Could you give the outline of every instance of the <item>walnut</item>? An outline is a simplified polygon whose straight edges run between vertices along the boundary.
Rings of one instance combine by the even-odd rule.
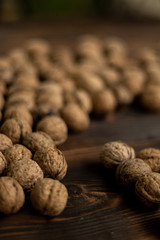
[[[6,86],[4,82],[0,82],[0,92],[3,96],[6,92]]]
[[[11,118],[12,119],[8,119],[2,124],[1,128],[1,132],[8,136],[12,141],[14,143],[19,143],[24,138],[27,133],[31,133],[32,131],[31,127],[30,126],[27,121],[21,119],[17,119]]]
[[[3,151],[11,146],[13,145],[11,144],[13,144],[11,139],[9,138],[4,134],[0,133],[0,151],[2,151],[3,153]]]
[[[9,59],[4,57],[3,59],[1,56],[0,61],[0,76],[1,82],[7,83],[8,84],[9,82],[10,84],[13,78],[13,71],[10,64]]]
[[[38,151],[36,150],[40,150],[44,147],[53,147],[54,149],[55,145],[53,141],[49,135],[43,132],[39,131],[35,132],[33,132],[25,135],[25,138],[23,138],[23,144],[27,147],[33,152]]]
[[[64,156],[62,152],[59,150],[55,148],[44,148],[40,150],[35,152],[34,159],[39,165],[43,171],[45,176],[47,177],[51,177],[55,179],[61,180],[66,174],[67,168],[67,164]]]
[[[147,148],[142,150],[138,153],[137,153],[136,157],[141,159],[145,161],[145,163],[146,163],[151,167],[152,171],[156,172],[160,172],[160,150],[155,148]]]
[[[102,78],[103,79],[106,86],[112,88],[117,85],[120,81],[120,75],[118,71],[117,72],[114,68],[108,67],[106,67],[102,69],[99,74]]]
[[[160,85],[151,85],[153,86],[148,86],[144,88],[141,96],[141,102],[142,106],[151,111],[155,111],[155,112],[160,110],[160,93],[159,95],[160,89]]]
[[[81,88],[87,91],[88,93],[93,94],[93,93],[98,91],[103,90],[104,86],[103,80],[97,75],[93,73],[90,72],[78,71],[74,76],[76,84],[77,84],[77,87]]]
[[[145,206],[153,208],[156,208],[160,206],[160,174],[152,172],[144,175],[138,178],[138,179],[135,186],[135,191],[138,198]]]
[[[1,175],[7,166],[7,162],[5,157],[2,153],[1,151],[0,154],[0,173]]]
[[[61,111],[61,113],[62,117],[68,126],[70,130],[75,131],[73,132],[78,132],[86,130],[89,126],[90,122],[89,117],[80,107],[80,106],[74,103],[68,103]]]
[[[110,89],[105,89],[100,91],[99,91],[94,94],[93,94],[92,98],[93,102],[93,109],[96,114],[101,115],[108,114],[106,113],[113,112],[115,110],[117,103],[116,99],[113,93]]]
[[[52,105],[52,106],[55,110],[57,113],[63,106],[63,99],[62,95],[57,93],[58,94],[53,94],[51,91],[50,93],[42,94],[43,95],[38,95],[36,99],[36,104],[39,105],[48,104]]]
[[[7,161],[7,163],[11,163],[11,162],[19,160],[25,158],[30,159],[32,156],[32,154],[29,149],[28,150],[25,146],[18,144],[16,144],[10,147],[3,151],[5,152],[3,153]]]
[[[25,88],[36,89],[39,85],[40,82],[39,81],[38,77],[34,75],[30,74],[25,74],[21,73],[16,79],[14,83],[14,85],[20,86]]]
[[[41,131],[46,133],[52,138],[56,145],[62,144],[62,143],[66,141],[68,134],[67,126],[63,119],[57,116],[49,116],[44,118],[38,123],[38,124],[36,128],[38,130],[36,131]]]
[[[2,93],[0,91],[0,110],[2,110],[4,106],[5,102],[4,98]]]
[[[100,153],[100,159],[101,161],[107,169],[111,170],[115,170],[119,164],[125,160],[127,160],[135,158],[135,152],[133,148],[125,143],[119,141],[115,141],[113,142],[109,142],[104,144]]]
[[[38,39],[39,38],[35,39],[30,39],[27,43],[26,41],[25,48],[27,52],[28,52],[31,57],[33,57],[33,58],[38,56],[39,57],[44,57],[49,54],[51,49],[50,50],[50,46],[48,42],[43,39]]]
[[[39,121],[39,120],[44,118],[48,116],[58,116],[59,114],[53,105],[54,104],[48,103],[43,103],[41,104],[40,104],[36,106],[35,107],[32,112],[33,118],[36,120],[34,121]]]
[[[124,187],[129,188],[134,186],[136,182],[139,177],[151,172],[152,171],[149,165],[146,163],[141,159],[135,158],[136,159],[132,159],[121,162],[117,168],[116,173],[116,179],[119,184]]]
[[[56,216],[60,214],[64,209],[67,203],[68,197],[68,193],[66,187],[61,183],[57,180],[50,179],[48,178],[44,178],[44,179],[38,182],[32,190],[31,195],[31,200],[33,207],[43,215],[54,216]]]
[[[62,90],[61,85],[55,82],[42,82],[39,86],[36,91],[38,96],[45,94],[62,94]]]
[[[131,104],[133,102],[134,96],[132,92],[123,84],[119,84],[115,86],[114,90],[115,96],[119,105],[124,105]]]
[[[123,56],[126,55],[127,51],[127,46],[126,44],[122,39],[113,37],[110,37],[106,38],[103,42],[103,47],[104,53],[108,56],[116,54],[114,53],[119,54]]]
[[[24,203],[25,199],[24,191],[23,190],[19,183],[13,178],[5,176],[0,178],[0,212],[4,213],[5,214],[9,214],[18,212],[22,207]]]
[[[7,119],[13,118],[25,120],[24,119],[30,124],[28,125],[32,126],[33,124],[33,118],[31,114],[27,108],[22,105],[18,106],[20,107],[16,107],[12,106],[6,109],[4,113],[4,117],[5,121]]]
[[[6,175],[14,178],[18,181],[23,188],[25,190],[29,191],[34,186],[36,182],[42,179],[43,179],[43,172],[39,166],[36,162],[30,159],[19,159],[21,160],[11,162],[8,167],[7,170]]]

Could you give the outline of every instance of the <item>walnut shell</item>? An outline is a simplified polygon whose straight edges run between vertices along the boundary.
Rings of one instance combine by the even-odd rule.
[[[55,148],[44,148],[40,150],[35,152],[34,159],[39,165],[43,171],[46,177],[51,177],[55,179],[61,180],[66,174],[67,168],[67,164],[64,156],[62,152],[59,150]]]
[[[115,142],[109,142],[103,145],[102,149],[100,153],[100,159],[101,161],[107,169],[114,170],[117,168],[117,167],[122,161],[131,159],[135,158],[135,153],[134,149],[130,146],[123,142],[117,141],[113,141]]]
[[[13,78],[13,71],[10,65],[9,59],[4,57],[3,59],[1,56],[0,61],[0,76],[1,82],[7,83],[11,83],[11,82]]]
[[[151,85],[153,86],[149,86],[145,88],[144,89],[142,93],[140,101],[141,101],[142,106],[151,111],[155,112],[160,110],[160,93],[159,95],[160,89],[160,85]]]
[[[62,144],[62,143],[66,141],[68,135],[68,131],[67,126],[63,119],[57,116],[50,116],[43,118],[38,124],[36,128],[38,130],[36,131],[41,131],[46,133],[52,138],[56,145]]]
[[[44,179],[38,182],[32,190],[31,195],[31,200],[33,207],[43,215],[54,216],[56,216],[60,214],[64,209],[67,203],[68,197],[68,193],[66,187],[61,183],[59,181],[47,178],[44,178]]]
[[[19,211],[23,205],[25,200],[25,197],[23,189],[17,181],[13,178],[5,176],[0,178],[0,212],[7,214],[15,213]]]
[[[26,158],[28,159],[29,157],[29,160],[32,156],[32,155],[31,151],[24,146],[19,144],[16,144],[10,147],[5,150],[4,151],[4,155],[7,161],[7,163],[11,163],[11,162]]]
[[[160,174],[152,172],[153,173],[146,174],[138,178],[138,179],[135,186],[135,191],[138,198],[145,206],[153,208],[158,207],[160,206]]]
[[[7,166],[7,162],[5,157],[0,151],[0,173],[1,175]]]
[[[124,161],[117,167],[116,174],[116,179],[119,184],[124,187],[129,188],[134,186],[138,178],[148,173],[151,173],[152,171],[149,165],[145,163],[142,159],[134,158],[136,159],[132,159]]]
[[[11,162],[9,166],[8,167],[6,175],[14,178],[18,181],[23,188],[23,189],[28,191],[29,190],[34,186],[36,182],[42,179],[43,179],[43,172],[39,166],[36,162],[30,159],[19,159],[21,160]]]
[[[0,151],[2,151],[2,152],[6,149],[13,145],[12,140],[9,138],[4,134],[0,133]]]
[[[2,93],[0,93],[0,110],[2,110],[4,106],[5,102],[5,100]]]
[[[27,134],[32,132],[32,130],[30,126],[27,121],[21,119],[17,119],[11,118],[13,119],[8,119],[2,124],[1,128],[1,132],[5,134],[11,139],[13,143],[19,143],[25,136]]]
[[[53,147],[54,149],[55,145],[55,144],[49,135],[43,132],[39,131],[35,132],[34,132],[27,134],[23,140],[23,144],[27,147],[33,152],[38,151],[36,150],[40,150],[45,147]]]
[[[14,118],[19,119],[23,119],[21,120],[25,119],[30,125],[31,127],[33,124],[33,119],[31,114],[28,110],[28,109],[23,106],[16,107],[12,106],[14,107],[10,107],[5,110],[4,117],[6,119]]]
[[[61,113],[62,117],[66,123],[70,130],[75,131],[73,132],[78,132],[86,130],[89,126],[90,122],[89,116],[79,107],[80,106],[74,103],[69,103],[62,109]]]
[[[137,155],[136,154],[137,158],[139,158],[143,160],[151,167],[152,171],[156,172],[160,172],[160,150],[155,148],[148,148],[141,150]]]
[[[116,107],[117,103],[116,99],[113,93],[110,89],[104,89],[104,90],[96,92],[97,93],[93,94],[92,98],[93,102],[93,109],[95,113],[101,115],[114,111]]]

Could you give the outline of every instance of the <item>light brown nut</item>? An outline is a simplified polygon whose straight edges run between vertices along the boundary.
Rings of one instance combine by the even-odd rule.
[[[25,121],[27,121],[30,125],[31,127],[33,124],[33,118],[31,114],[28,109],[21,105],[22,106],[16,107],[12,106],[12,107],[7,108],[4,113],[4,118],[7,119],[14,118],[19,119],[23,119],[21,120],[25,119]]]
[[[8,167],[7,170],[6,175],[12,177],[16,179],[23,188],[23,189],[28,191],[31,190],[36,183],[38,181],[42,179],[43,179],[43,172],[39,166],[36,162],[30,159],[19,159],[21,160],[11,162]]]
[[[59,113],[51,103],[44,103],[40,104],[36,106],[35,107],[32,112],[32,115],[35,120],[35,121],[39,121],[39,120],[44,118],[48,116],[55,116],[53,115],[58,116],[59,114]]]
[[[55,110],[55,112],[58,112],[63,106],[63,98],[61,94],[46,93],[38,96],[37,95],[36,103],[37,105],[48,104],[52,105],[52,106]]]
[[[160,172],[160,150],[155,148],[148,148],[144,149],[137,153],[136,157],[141,159],[145,161],[143,162],[145,162],[151,167],[152,171],[156,172]]]
[[[3,153],[7,161],[7,163],[11,163],[11,162],[26,158],[29,159],[27,158],[31,159],[32,155],[31,151],[24,146],[19,144],[16,144],[10,147],[3,151],[5,152]]]
[[[127,144],[123,142],[117,141],[112,141],[114,142],[109,142],[103,145],[102,149],[100,153],[100,160],[104,165],[107,169],[111,170],[115,170],[119,164],[125,160],[127,160],[135,158],[135,152],[133,148]]]
[[[133,94],[127,87],[120,83],[121,84],[116,85],[114,89],[115,96],[119,105],[127,105],[132,103],[134,99],[134,95]]]
[[[120,75],[114,68],[108,67],[106,67],[102,69],[99,73],[99,74],[102,78],[104,82],[107,87],[112,88],[118,84],[119,84],[120,80]]]
[[[118,183],[119,184],[124,187],[127,188],[134,187],[135,184],[138,178],[148,173],[151,173],[152,171],[149,165],[146,163],[141,159],[135,158],[136,159],[132,159],[124,161],[117,167],[116,174],[116,179]]]
[[[93,73],[90,72],[78,71],[74,76],[76,84],[78,85],[76,86],[85,90],[89,93],[92,94],[98,91],[103,90],[104,86],[103,80],[97,75]]]
[[[149,110],[154,112],[155,110],[155,112],[160,110],[160,85],[151,85],[153,86],[149,86],[145,88],[144,89],[142,93],[141,98],[140,100],[143,107]]]
[[[5,157],[2,153],[1,151],[0,154],[0,173],[1,175],[7,166],[7,162]]]
[[[5,176],[0,178],[0,212],[4,213],[5,214],[10,214],[18,212],[22,207],[24,203],[25,199],[25,197],[23,189],[17,181],[13,178]]]
[[[12,81],[13,77],[13,71],[10,65],[9,59],[4,57],[5,58],[0,58],[0,76],[1,82],[8,83],[10,83]]]
[[[44,118],[38,123],[38,124],[36,128],[38,130],[36,131],[41,131],[46,133],[52,138],[56,145],[62,144],[62,143],[66,141],[68,134],[67,126],[63,119],[57,116],[49,116]]]
[[[68,197],[68,193],[66,187],[61,183],[57,180],[50,179],[48,178],[44,178],[44,179],[38,182],[32,190],[31,195],[31,201],[34,208],[43,215],[54,216],[56,216],[60,214],[64,209],[67,203]]]
[[[41,82],[43,83],[39,84],[39,86],[36,91],[37,95],[38,96],[42,95],[46,94],[44,95],[51,94],[60,94],[60,95],[62,94],[62,90],[61,85],[55,82]]]
[[[61,180],[66,174],[67,170],[67,163],[63,154],[61,151],[55,148],[44,148],[40,150],[35,152],[34,159],[39,165],[43,171],[45,176],[47,177],[51,177],[55,179]]]
[[[123,56],[124,55],[126,55],[127,51],[127,46],[125,42],[123,42],[123,40],[119,38],[113,37],[109,37],[105,39],[104,40],[103,45],[104,53],[108,56],[112,55],[116,53],[117,54],[119,54]]]
[[[55,145],[55,144],[49,135],[43,132],[39,131],[35,132],[34,132],[27,134],[23,140],[23,144],[27,147],[33,152],[38,151],[36,150],[41,150],[42,148],[49,147],[53,147],[54,149]]]
[[[11,118],[13,119],[8,119],[2,124],[1,128],[1,132],[8,136],[12,141],[13,143],[17,143],[21,142],[21,141],[25,136],[27,134],[32,132],[32,130],[29,124],[23,119],[17,119]]]
[[[93,107],[92,104],[92,100],[90,94],[88,94],[85,90],[81,89],[77,89],[74,94],[74,101],[76,101],[79,106],[86,112],[89,113],[91,112]]]
[[[86,130],[89,126],[90,122],[89,116],[80,108],[80,106],[74,103],[69,103],[62,109],[61,113],[62,117],[66,123],[69,129],[75,132],[78,132]]]
[[[36,39],[31,39],[25,44],[25,48],[28,53],[31,54],[29,55],[33,57],[37,56],[37,55],[42,57],[47,55],[49,54],[51,49],[50,50],[50,46],[48,42],[43,39],[38,39],[38,38]]]
[[[4,134],[0,133],[0,151],[2,151],[2,152],[6,149],[13,145],[12,141],[9,137]]]
[[[104,89],[104,90],[97,92],[95,94],[94,93],[92,97],[93,103],[93,110],[96,114],[101,115],[108,114],[106,113],[113,112],[115,110],[117,103],[116,99],[113,93],[110,89]]]
[[[0,92],[3,96],[6,92],[6,86],[4,82],[0,82]]]
[[[135,186],[135,191],[138,198],[145,206],[153,208],[156,208],[160,206],[160,174],[152,172],[152,173],[144,175],[139,178],[138,179]]]

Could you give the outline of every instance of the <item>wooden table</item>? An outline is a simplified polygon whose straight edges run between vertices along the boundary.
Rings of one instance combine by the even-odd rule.
[[[138,201],[133,193],[123,191],[119,188],[114,179],[114,175],[103,168],[99,161],[99,154],[102,144],[108,141],[115,140],[123,140],[135,147],[137,151],[145,147],[160,147],[160,114],[153,114],[145,113],[133,106],[132,108],[121,109],[113,116],[108,117],[106,120],[92,120],[90,128],[86,132],[70,135],[67,141],[60,148],[64,153],[68,162],[68,171],[67,175],[62,182],[67,186],[69,193],[69,199],[67,207],[60,216],[53,218],[49,218],[38,215],[32,208],[28,199],[22,210],[17,214],[8,216],[0,215],[0,239],[7,240],[21,240],[25,239],[48,240],[50,239],[59,240],[71,239],[76,240],[133,240],[160,240],[160,210],[156,211],[145,209]],[[159,24],[131,23],[111,23],[103,21],[89,20],[82,21],[40,22],[27,22],[15,24],[6,24],[0,25],[0,52],[3,52],[19,45],[23,45],[24,41],[30,37],[44,37],[53,43],[62,42],[72,44],[76,37],[84,33],[91,33],[96,34],[101,37],[109,35],[115,35],[124,38],[134,48],[143,44],[154,45],[158,46],[160,38]]]

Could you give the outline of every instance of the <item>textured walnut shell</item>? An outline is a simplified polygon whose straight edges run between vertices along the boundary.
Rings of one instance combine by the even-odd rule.
[[[19,211],[23,205],[25,200],[25,197],[23,189],[20,185],[14,178],[4,176],[6,177],[0,177],[0,212],[4,213],[5,214],[10,214],[15,213]]]
[[[147,148],[142,150],[136,155],[138,159],[139,158],[142,159],[151,167],[152,171],[156,172],[160,172],[160,151],[159,149],[151,148]]]
[[[36,150],[40,150],[45,147],[53,147],[54,149],[55,145],[55,144],[49,135],[43,132],[37,131],[38,132],[34,132],[27,134],[23,140],[23,144],[27,147],[33,152],[38,151]]]
[[[133,97],[134,99],[133,93],[125,86],[122,84],[118,84],[120,85],[116,85],[114,89],[114,92],[117,99],[118,104],[121,105],[127,105],[132,103],[133,101]]]
[[[155,208],[160,206],[160,174],[152,172],[152,173],[144,175],[139,178],[138,179],[135,186],[135,190],[136,194],[139,199],[144,205],[148,207]]]
[[[67,170],[67,163],[63,154],[61,151],[55,148],[45,148],[36,152],[34,156],[34,159],[39,165],[43,171],[46,177],[51,177],[55,179],[61,180],[66,174]]]
[[[29,159],[33,156],[32,155],[31,151],[24,146],[19,144],[16,144],[8,148],[4,151],[4,155],[7,161],[7,163],[11,163],[11,162],[26,158]]]
[[[119,184],[124,187],[129,188],[134,186],[138,178],[148,173],[152,173],[150,172],[152,171],[149,165],[145,163],[142,159],[134,158],[136,159],[132,159],[124,161],[117,167],[116,174],[116,179],[118,183]]]
[[[100,159],[101,161],[107,169],[114,170],[117,168],[117,167],[122,161],[131,159],[135,158],[135,152],[133,148],[125,143],[119,141],[115,141],[113,142],[109,142],[103,145],[102,149],[100,153]]]
[[[19,119],[25,120],[24,119],[30,124],[31,127],[33,124],[33,119],[31,114],[28,110],[28,109],[23,106],[16,107],[12,106],[14,107],[11,107],[5,110],[4,117],[6,119],[14,118]]]
[[[68,197],[68,193],[66,187],[61,183],[59,181],[47,178],[44,178],[44,179],[38,182],[32,190],[31,195],[31,200],[33,207],[43,215],[54,216],[56,216],[60,214],[64,209],[67,203]]]
[[[7,162],[5,157],[0,151],[0,173],[1,175],[7,166]]]
[[[116,107],[117,103],[116,99],[113,93],[110,89],[105,89],[103,90],[95,93],[95,95],[94,93],[92,97],[93,103],[93,108],[94,112],[100,115],[101,115],[114,111]]]
[[[20,160],[11,162],[7,170],[7,176],[9,176],[15,178],[23,188],[25,190],[29,191],[36,183],[38,181],[42,179],[43,179],[43,172],[39,166],[36,162],[30,159],[22,159]]]
[[[67,126],[63,119],[57,116],[50,116],[43,118],[38,124],[36,128],[38,130],[36,131],[41,131],[46,133],[52,138],[56,145],[62,144],[62,143],[66,141],[68,135],[68,131]]]
[[[37,105],[46,104],[50,104],[54,107],[55,111],[59,111],[63,106],[63,98],[61,94],[45,93],[47,94],[39,95],[36,100]]]
[[[0,151],[2,151],[2,152],[6,149],[13,145],[12,140],[4,134],[0,133]]]
[[[1,132],[8,136],[12,141],[14,143],[19,143],[25,136],[27,134],[32,132],[32,130],[28,122],[23,119],[15,119],[11,118],[13,119],[8,119],[2,124],[1,128]]]
[[[2,110],[4,106],[5,102],[4,98],[1,92],[0,94],[0,110]]]
[[[73,132],[78,132],[86,130],[89,127],[90,121],[89,117],[86,112],[83,111],[77,104],[73,103],[69,103],[62,109],[61,113],[62,117],[68,126],[70,130],[75,131]]]
[[[12,81],[13,77],[13,71],[10,65],[9,59],[5,58],[0,58],[0,76],[1,82],[8,83],[10,83]]]

